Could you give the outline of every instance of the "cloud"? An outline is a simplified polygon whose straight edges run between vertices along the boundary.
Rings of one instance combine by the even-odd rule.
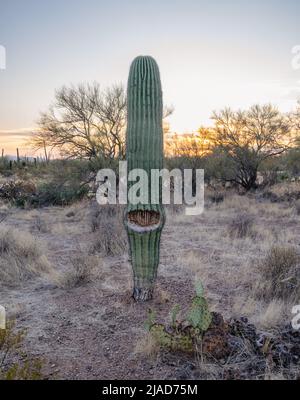
[[[33,128],[20,128],[22,129],[8,130],[0,130],[0,137],[27,137],[32,135],[37,129]]]

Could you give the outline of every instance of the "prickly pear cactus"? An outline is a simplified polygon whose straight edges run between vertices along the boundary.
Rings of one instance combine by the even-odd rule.
[[[194,352],[200,343],[203,349],[205,349],[207,354],[209,354],[211,350],[215,355],[215,344],[217,340],[220,343],[224,342],[224,338],[215,334],[212,325],[212,315],[209,310],[208,305],[204,296],[202,284],[199,281],[196,285],[196,296],[192,299],[192,303],[187,317],[181,321],[177,321],[177,317],[180,310],[179,306],[177,305],[172,309],[171,316],[171,326],[168,326],[155,322],[155,315],[152,310],[149,311],[148,318],[145,325],[154,340],[160,347],[187,352]],[[225,354],[223,352],[219,354]]]
[[[150,56],[139,56],[133,60],[130,68],[127,91],[127,124],[126,147],[126,156],[128,164],[128,174],[135,169],[143,169],[147,174],[148,179],[142,179],[139,183],[142,189],[148,189],[148,200],[134,204],[129,195],[130,190],[135,182],[128,181],[128,203],[124,220],[128,235],[131,259],[133,270],[134,283],[133,298],[138,301],[144,301],[152,298],[159,261],[159,253],[161,233],[165,220],[165,215],[161,200],[161,184],[156,188],[151,188],[151,169],[163,169],[163,140],[162,117],[162,94],[159,70],[156,61]]]
[[[188,316],[188,320],[194,328],[198,328],[201,332],[205,332],[210,326],[212,320],[212,316],[209,310],[208,305],[206,300],[203,296],[203,288],[200,282],[196,283],[196,296],[193,298],[191,307]]]

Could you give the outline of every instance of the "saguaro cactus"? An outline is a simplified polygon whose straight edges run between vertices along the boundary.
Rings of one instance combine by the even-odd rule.
[[[124,220],[129,240],[130,254],[133,270],[134,283],[133,298],[138,301],[144,301],[152,298],[159,260],[159,253],[161,232],[165,221],[165,215],[161,200],[161,183],[155,188],[151,187],[151,170],[163,168],[163,140],[162,117],[162,94],[159,70],[156,62],[151,56],[138,56],[131,64],[128,81],[127,94],[127,126],[126,151],[128,166],[128,173],[134,169],[143,169],[147,174],[148,178],[140,182],[143,188],[148,188],[149,198],[147,204],[133,204],[129,196]],[[128,181],[128,192],[135,182]],[[154,191],[156,191],[157,201],[152,202]]]

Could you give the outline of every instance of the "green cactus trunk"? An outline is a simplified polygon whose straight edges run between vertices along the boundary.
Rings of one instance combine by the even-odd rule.
[[[130,256],[133,268],[134,285],[133,296],[136,301],[144,301],[152,298],[159,261],[159,253],[161,232],[165,221],[165,215],[161,200],[161,184],[156,188],[158,200],[157,204],[152,203],[153,188],[151,194],[151,169],[163,169],[163,140],[162,117],[162,94],[159,70],[155,60],[148,56],[139,56],[132,62],[128,79],[127,98],[127,124],[126,151],[128,166],[128,173],[134,169],[144,169],[149,179],[141,182],[144,188],[148,188],[149,198],[147,204],[133,204],[128,195],[128,203],[124,220],[128,235],[130,251]],[[135,182],[128,181],[128,192]]]

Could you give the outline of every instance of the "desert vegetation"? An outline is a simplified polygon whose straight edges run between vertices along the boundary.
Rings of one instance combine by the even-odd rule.
[[[21,282],[36,276],[51,273],[51,267],[42,249],[42,245],[34,238],[28,233],[21,232],[14,229],[13,228],[7,229],[1,227],[0,232],[0,252],[1,258],[0,277],[0,281],[8,285],[15,285]]]
[[[12,320],[7,322],[7,328],[0,331],[0,380],[39,380],[43,378],[41,371],[42,365],[42,360],[38,359],[31,359],[22,349],[22,344],[26,333],[24,330],[16,331],[14,321]]]
[[[93,197],[85,196],[68,205],[57,205],[17,207],[6,199],[1,199],[1,304],[7,308],[8,317],[15,320],[15,329],[28,331],[19,345],[26,349],[29,360],[43,359],[40,377],[57,378],[135,378],[238,379],[293,379],[298,377],[299,333],[291,329],[292,309],[299,297],[299,217],[296,204],[300,190],[299,183],[286,180],[247,194],[239,193],[233,188],[224,188],[221,183],[215,188],[207,187],[205,213],[190,220],[185,214],[182,206],[167,206],[166,225],[162,237],[161,262],[153,300],[147,304],[136,304],[131,298],[132,282],[126,236],[123,226],[123,209],[110,206],[99,206]],[[203,333],[205,340],[199,341],[189,327],[192,320],[190,314],[195,295],[195,286],[200,281],[203,287],[203,295],[212,319],[211,327]],[[181,346],[181,336],[188,345],[188,351]],[[13,367],[13,358],[5,365]],[[149,320],[149,307],[153,315]],[[170,335],[177,337],[170,342]]]
[[[148,84],[155,95],[145,109],[134,84],[127,100],[139,107],[139,115],[151,115],[149,130],[144,130],[144,147],[138,155],[135,146],[140,137],[139,126],[145,126],[145,119],[135,122],[136,109],[129,107],[126,121],[126,97],[122,86],[115,86],[102,92],[97,84],[63,87],[57,91],[54,104],[40,117],[40,128],[31,140],[31,145],[44,151],[43,161],[10,160],[3,156],[0,161],[0,301],[7,311],[8,321],[15,321],[14,326],[9,325],[0,338],[0,379],[68,378],[73,379],[109,378],[138,379],[299,379],[300,332],[291,326],[293,306],[297,304],[300,292],[299,207],[300,196],[299,133],[299,107],[291,113],[283,114],[273,105],[255,106],[243,111],[222,110],[213,114],[213,128],[201,128],[195,138],[166,149],[165,166],[169,169],[201,168],[205,170],[205,209],[202,215],[187,216],[184,205],[150,205],[146,207],[101,205],[96,200],[96,174],[100,168],[112,168],[118,176],[118,163],[126,153],[130,167],[161,168],[163,160],[163,133],[162,118],[172,110],[162,108],[160,83],[154,61],[142,58],[136,61],[136,69],[151,65],[152,79]],[[19,361],[17,349],[26,349],[26,363]],[[12,357],[2,356],[7,348]],[[125,125],[129,126],[125,143]]]
[[[29,384],[4,382],[12,380],[75,381],[96,380],[96,385],[84,385],[85,398],[90,389],[100,396],[135,397],[140,394],[194,394],[203,400],[203,386],[209,386],[209,396],[219,386],[215,380],[300,380],[300,36],[299,27],[300,1],[208,1],[186,0],[146,1],[140,0],[30,1],[0,1],[0,400],[3,386],[10,385],[10,394],[18,387],[23,398]],[[32,400],[46,388],[44,383],[29,389]],[[48,382],[47,393],[58,383]],[[152,390],[147,387],[149,379],[153,381]],[[197,381],[212,380],[208,385]]]

